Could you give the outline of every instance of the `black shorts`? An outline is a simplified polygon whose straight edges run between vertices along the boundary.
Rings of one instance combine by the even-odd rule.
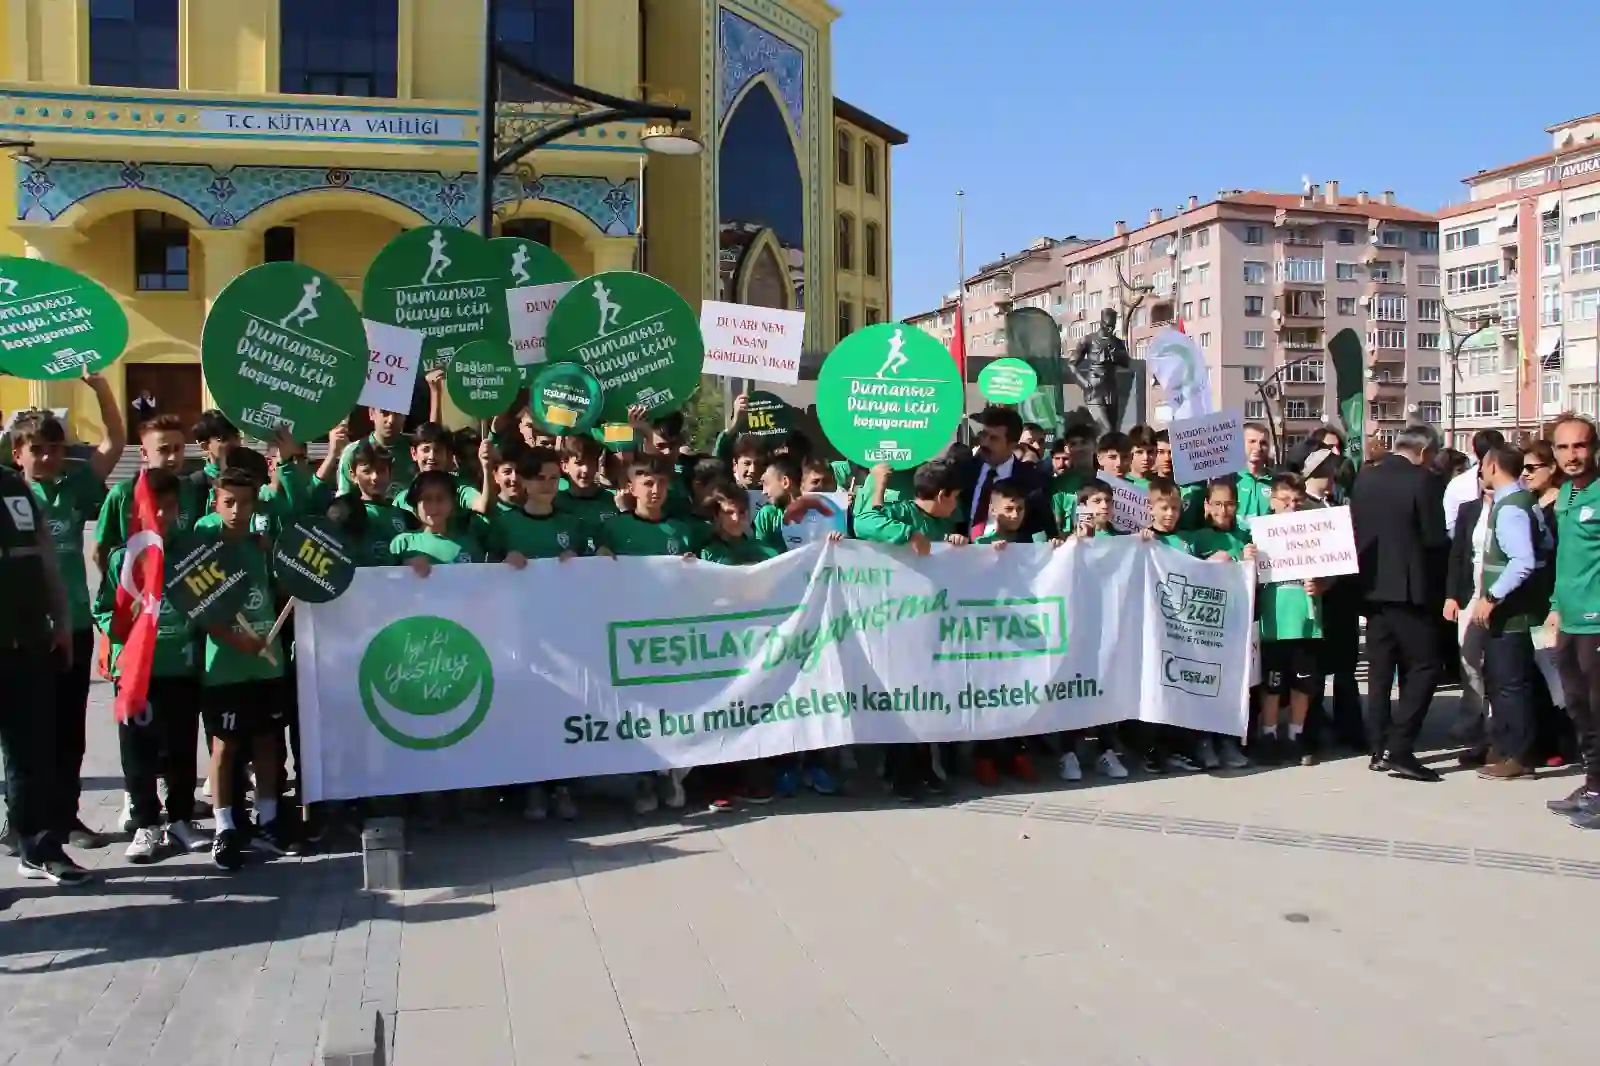
[[[230,740],[247,738],[285,728],[284,679],[269,679],[203,688],[201,698],[202,716],[208,735]]]
[[[1261,646],[1263,690],[1285,698],[1294,691],[1314,698],[1322,691],[1324,680],[1319,657],[1319,642],[1311,639],[1264,641]]]

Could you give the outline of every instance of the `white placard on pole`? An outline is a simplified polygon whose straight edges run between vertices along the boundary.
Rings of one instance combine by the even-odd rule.
[[[1192,484],[1236,473],[1247,468],[1242,437],[1243,416],[1239,411],[1225,411],[1172,422],[1168,428],[1171,441],[1174,479],[1180,484]]]
[[[790,385],[798,383],[803,342],[804,312],[709,301],[702,304],[701,328],[705,343],[704,373]]]
[[[1256,516],[1250,522],[1250,536],[1256,548],[1258,579],[1262,584],[1332,577],[1357,573],[1359,569],[1349,508],[1342,506],[1309,509],[1283,514]]]
[[[360,406],[407,414],[412,409],[415,381],[421,362],[421,352],[426,335],[420,331],[364,319],[369,352],[367,378],[359,399]]]
[[[511,339],[517,364],[522,367],[546,362],[545,343],[551,313],[557,303],[576,283],[558,282],[507,289],[506,295]]]
[[[1123,533],[1137,533],[1149,527],[1152,520],[1148,493],[1143,489],[1121,478],[1103,472],[1097,475],[1098,479],[1110,488],[1112,499],[1112,527]]]

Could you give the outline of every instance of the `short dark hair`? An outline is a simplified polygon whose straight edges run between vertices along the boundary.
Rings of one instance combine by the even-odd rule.
[[[1110,431],[1099,437],[1096,447],[1096,455],[1110,451],[1114,451],[1124,455],[1131,450],[1132,445],[1129,435],[1118,431]]]
[[[438,486],[444,489],[453,502],[456,498],[456,479],[450,473],[439,470],[421,471],[406,489],[405,500],[414,512],[423,493],[431,486]]]
[[[364,440],[359,442],[352,447],[349,468],[353,470],[360,465],[374,469],[392,469],[392,458],[387,451],[378,447],[369,441]]]
[[[1496,467],[1503,473],[1515,479],[1520,477],[1523,471],[1524,463],[1523,450],[1517,446],[1503,440],[1500,444],[1490,447],[1480,458],[1480,463],[1493,456]]]
[[[639,452],[633,454],[626,470],[627,481],[631,482],[638,477],[651,476],[670,477],[673,471],[671,466],[665,457]],[[695,474],[699,473],[698,466]]]
[[[1481,463],[1490,451],[1506,443],[1504,435],[1496,429],[1487,428],[1478,430],[1473,434],[1471,446],[1477,461]]]
[[[931,500],[946,492],[960,492],[960,470],[956,465],[940,460],[934,460],[923,464],[917,468],[913,480],[914,497],[920,500]]]
[[[235,438],[241,437],[241,433],[228,417],[221,410],[209,409],[202,413],[191,429],[191,435],[195,443],[202,445],[212,440]]]
[[[263,483],[251,470],[235,466],[229,466],[221,471],[214,482],[213,491],[227,490],[233,492],[248,492],[253,498],[257,495]]]
[[[1157,444],[1164,443],[1170,444],[1170,432],[1166,427],[1155,431],[1154,436]]]
[[[1170,478],[1159,475],[1154,475],[1148,479],[1147,492],[1148,497],[1176,498],[1181,500],[1181,491],[1177,483]]]
[[[747,433],[740,436],[735,443],[732,453],[734,458],[750,457],[760,461],[765,459],[769,450],[767,441],[763,437]]]
[[[1080,487],[1075,495],[1079,505],[1085,504],[1094,497],[1103,495],[1109,496],[1111,492],[1110,487],[1101,481],[1091,481]]]
[[[597,439],[587,434],[576,434],[562,437],[558,446],[563,459],[571,458],[581,460],[600,458],[604,453],[605,449]]]
[[[148,433],[186,432],[181,419],[177,414],[165,413],[155,416],[141,423],[138,429],[138,434],[141,438]]]
[[[1214,492],[1223,491],[1230,495],[1236,500],[1238,499],[1238,484],[1234,477],[1224,477],[1214,478],[1206,483],[1205,498],[1210,499]]]
[[[1014,444],[1020,439],[1024,424],[1020,413],[1014,408],[991,405],[972,416],[971,420],[982,426],[990,428],[997,427],[1003,429],[1008,442]]]
[[[1290,488],[1298,492],[1303,492],[1305,487],[1303,478],[1299,475],[1289,471],[1285,471],[1274,475],[1271,480],[1270,486],[1273,493],[1282,488]]]
[[[242,471],[255,479],[258,487],[270,482],[271,472],[265,456],[259,452],[242,444],[231,446],[224,454],[223,460],[220,465],[224,472],[232,470]]]
[[[1024,421],[1022,428],[1023,433],[1031,431],[1043,435],[1046,433],[1044,426],[1036,422]]]
[[[837,479],[832,466],[828,461],[819,457],[809,456],[803,460],[801,467],[802,476],[814,473],[825,474]]]
[[[998,481],[992,486],[991,497],[1015,500],[1026,506],[1028,495],[1027,489],[1012,478],[1006,478]]]
[[[735,484],[718,482],[711,490],[707,498],[718,506],[730,505],[739,510],[748,512],[750,504],[748,492]]]
[[[790,455],[803,458],[809,456],[812,451],[812,446],[809,436],[799,429],[790,429],[777,439],[776,444],[769,448],[769,454],[783,451]]]
[[[1085,423],[1077,423],[1067,428],[1064,432],[1061,439],[1063,443],[1069,444],[1073,441],[1083,441],[1093,444],[1098,436],[1098,432],[1095,426]]]
[[[67,437],[65,426],[53,413],[47,411],[30,413],[19,418],[10,431],[10,440],[13,449],[36,440],[44,443],[65,444]]]
[[[798,485],[801,479],[802,471],[802,465],[795,457],[788,455],[773,457],[767,464],[767,469],[775,471],[777,475]]]
[[[652,421],[652,427],[656,432],[661,433],[673,438],[681,438],[685,431],[686,420],[684,413],[680,410],[671,412]]]
[[[1154,429],[1148,425],[1140,424],[1135,426],[1127,433],[1127,438],[1130,448],[1153,449],[1157,446],[1158,437]]]
[[[560,466],[560,455],[555,449],[547,447],[525,447],[514,459],[517,475],[520,479],[532,479],[547,465]]]
[[[437,422],[429,421],[417,426],[411,436],[411,443],[412,447],[424,444],[431,444],[448,448],[453,448],[455,443],[454,435],[443,425]]]
[[[701,459],[695,464],[690,473],[690,485],[702,486],[721,479],[731,479],[731,472],[727,463],[718,458],[710,457]]]

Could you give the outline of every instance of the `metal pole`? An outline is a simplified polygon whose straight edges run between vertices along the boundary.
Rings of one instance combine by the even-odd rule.
[[[498,108],[498,70],[496,60],[497,38],[497,0],[484,0],[484,33],[482,53],[482,80],[479,117],[478,173],[479,193],[477,216],[478,231],[485,239],[493,236],[494,187],[497,176],[494,165]]]

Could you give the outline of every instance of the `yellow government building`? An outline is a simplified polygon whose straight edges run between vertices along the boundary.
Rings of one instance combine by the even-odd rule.
[[[293,258],[333,275],[359,300],[363,273],[379,248],[405,228],[428,224],[475,225],[483,5],[479,0],[6,0],[0,19],[0,135],[8,156],[3,253],[46,258],[92,276],[119,297],[131,322],[129,350],[107,373],[124,404],[147,389],[162,409],[190,417],[208,404],[197,352],[203,316],[227,282],[253,264]],[[890,150],[906,141],[901,132],[832,96],[830,33],[839,12],[820,0],[497,0],[501,47],[541,71],[612,95],[687,106],[704,149],[697,157],[653,156],[640,145],[641,123],[621,122],[576,133],[533,155],[493,190],[500,231],[541,240],[580,273],[639,268],[671,282],[693,305],[712,299],[806,309],[806,369],[855,327],[890,319]],[[0,410],[65,406],[81,439],[98,435],[97,416],[81,385],[0,379]],[[499,86],[507,120],[536,124],[561,111],[548,92],[506,73]],[[809,400],[804,382],[788,398]]]

